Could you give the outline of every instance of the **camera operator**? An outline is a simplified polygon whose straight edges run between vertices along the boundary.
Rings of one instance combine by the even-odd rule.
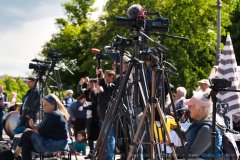
[[[37,118],[37,114],[40,108],[40,93],[37,87],[36,86],[37,81],[36,77],[32,76],[31,76],[27,78],[27,84],[29,89],[25,95],[24,96],[22,102],[23,102],[22,106],[20,110],[20,127],[23,127],[22,130],[23,132],[24,127],[29,127],[28,126],[28,122],[31,118],[36,124]],[[14,131],[16,132],[21,132],[21,130],[18,126],[17,130]]]
[[[7,106],[7,104],[3,103],[8,101],[7,98],[7,94],[5,93],[2,85],[0,85],[0,141],[3,141],[4,140],[2,136],[3,132],[3,119],[5,107]]]
[[[194,93],[194,94],[191,98],[184,101],[185,105],[187,105],[190,112],[190,115],[193,120],[192,124],[190,125],[186,131],[182,130],[184,134],[185,140],[186,142],[183,147],[176,147],[176,152],[180,157],[184,155],[185,150],[190,158],[195,159],[199,158],[200,159],[209,159],[212,157],[211,148],[211,135],[212,127],[211,129],[212,119],[211,115],[212,113],[213,105],[209,95],[211,93],[207,92],[198,91]],[[221,160],[223,159],[222,150],[221,151],[222,145],[222,136],[220,132],[216,130],[216,135],[215,148],[214,159],[218,159]],[[206,125],[206,123],[210,124],[211,125]]]
[[[96,69],[96,74],[100,76],[98,90],[98,111],[99,115],[100,127],[102,127],[103,123],[110,100],[111,102],[112,95],[115,89],[114,81],[115,79],[115,71],[111,70],[107,70],[104,72],[100,69]],[[105,156],[105,160],[114,160],[115,139],[114,128],[114,127],[112,127],[109,134],[109,139],[108,143],[107,152]]]

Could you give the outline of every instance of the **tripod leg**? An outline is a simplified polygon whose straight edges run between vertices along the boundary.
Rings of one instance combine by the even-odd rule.
[[[167,131],[166,122],[164,118],[164,115],[160,107],[159,103],[157,103],[157,106],[156,106],[159,113],[160,119],[162,122],[163,129],[166,131],[165,134],[167,139],[167,143],[170,144],[171,144],[171,141],[169,133]],[[172,149],[172,153],[175,160],[177,160],[176,152],[175,151],[174,147],[170,145],[171,149]]]
[[[133,153],[135,149],[137,142],[137,140],[140,138],[138,138],[140,134],[140,132],[142,128],[145,118],[147,113],[148,107],[145,105],[143,113],[138,126],[135,134],[131,145],[130,146],[129,152],[127,158],[127,160],[131,160],[132,158]]]
[[[99,156],[101,157],[104,156],[105,149],[109,134],[116,116],[114,116],[118,113],[120,104],[122,101],[123,95],[125,91],[125,89],[127,85],[128,79],[131,73],[133,67],[133,63],[132,61],[127,69],[127,71],[122,80],[118,91],[117,93],[116,100],[112,101],[108,107],[111,111],[108,113],[107,118],[106,117],[102,126],[105,127],[101,129],[97,143],[96,147],[94,151],[94,157]]]

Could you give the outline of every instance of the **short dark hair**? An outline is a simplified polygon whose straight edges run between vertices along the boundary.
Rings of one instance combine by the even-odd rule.
[[[79,100],[85,98],[86,98],[85,92],[84,94],[83,92],[78,94],[77,95],[77,99]]]
[[[26,79],[28,80],[35,81],[37,78],[34,76],[30,76]]]
[[[116,73],[114,72],[116,71],[111,70],[107,70],[104,72],[107,76],[115,78]]]
[[[83,130],[79,130],[81,131],[78,131],[76,136],[76,138],[78,134],[82,135],[84,137],[83,141],[86,142],[87,138],[86,136],[86,132]]]

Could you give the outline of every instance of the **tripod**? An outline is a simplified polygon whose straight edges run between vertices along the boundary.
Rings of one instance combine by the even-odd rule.
[[[231,87],[231,81],[224,79],[211,79],[211,84],[210,88],[212,89],[210,93],[211,98],[212,96],[213,105],[212,122],[211,142],[211,155],[212,155],[211,159],[214,160],[215,154],[215,148],[216,130],[216,119],[217,109],[216,111],[217,105],[217,99],[218,101],[217,95],[219,91],[239,92],[240,92],[240,90],[228,89],[225,88],[230,87]]]
[[[134,43],[133,54],[129,65],[127,71],[122,80],[118,89],[116,98],[112,99],[111,104],[110,102],[108,113],[104,120],[102,129],[101,129],[95,150],[92,159],[103,159],[109,133],[117,116],[116,116],[119,110],[121,105],[122,99],[126,86],[128,79],[132,71],[133,67],[135,67],[134,78],[135,78],[134,85],[134,103],[133,107],[137,107],[139,103],[139,96],[140,96],[144,110],[137,128],[134,137],[129,137],[132,138],[132,143],[129,150],[127,159],[131,159],[133,157],[133,153],[137,144],[138,146],[144,143],[138,142],[139,138],[142,142],[143,135],[140,139],[139,137],[142,128],[144,124],[144,121],[146,121],[146,128],[148,127],[148,123],[150,118],[150,128],[147,133],[148,133],[150,138],[150,142],[145,143],[150,145],[150,158],[154,160],[154,150],[155,150],[154,146],[159,143],[155,143],[154,136],[155,107],[157,109],[162,122],[163,129],[169,144],[171,143],[170,137],[167,131],[167,128],[165,122],[164,116],[159,104],[156,98],[155,86],[156,82],[156,69],[159,67],[154,66],[152,69],[152,73],[151,94],[151,98],[149,98],[147,84],[146,86],[145,74],[143,69],[142,65],[142,63],[137,57],[139,53],[139,36],[140,34],[144,36],[138,29],[133,30],[134,39]],[[174,158],[176,160],[176,155],[173,146],[171,147]],[[142,81],[139,81],[139,77],[143,76]],[[160,156],[160,149],[158,149],[159,154]],[[157,56],[151,56],[155,58]],[[169,84],[168,89],[170,90]],[[167,82],[168,84],[168,78]]]

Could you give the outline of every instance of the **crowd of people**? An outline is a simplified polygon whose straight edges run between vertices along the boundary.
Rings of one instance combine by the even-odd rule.
[[[73,136],[75,140],[74,145],[75,151],[90,158],[94,151],[94,142],[98,140],[99,132],[104,124],[104,120],[109,109],[109,105],[115,93],[119,87],[121,78],[125,74],[128,67],[130,58],[123,56],[122,74],[116,73],[115,69],[106,70],[96,69],[97,78],[82,77],[77,85],[77,91],[75,94],[72,89],[66,90],[66,95],[62,102],[55,94],[49,94],[43,97],[43,108],[44,114],[40,116],[40,93],[36,86],[37,79],[34,77],[28,77],[27,84],[29,89],[23,98],[22,105],[20,109],[20,125],[14,130],[16,134],[22,133],[13,157],[18,157],[22,156],[22,160],[31,160],[31,151],[42,152],[51,152],[63,150],[68,143],[69,137]],[[171,95],[173,97],[175,110],[189,109],[191,121],[188,126],[181,131],[183,133],[185,142],[184,146],[176,146],[176,152],[179,157],[184,157],[185,152],[192,158],[196,158],[209,159],[211,148],[211,126],[205,125],[199,127],[199,123],[206,121],[211,121],[212,105],[210,94],[209,82],[206,78],[198,82],[198,87],[190,99],[186,99],[187,90],[181,86],[175,89],[173,85]],[[128,78],[122,103],[136,115],[130,117],[129,121],[133,121],[133,127],[135,131],[139,122],[138,120],[143,110],[141,103],[134,104],[134,75],[132,72]],[[3,91],[3,86],[0,84],[0,140],[3,140],[2,134],[3,132],[3,117],[6,106],[11,112],[17,108],[12,108],[14,103],[16,103],[16,98],[17,94],[14,91],[11,95],[11,102],[8,104],[7,96]],[[117,146],[116,133],[117,135],[115,123],[110,129],[109,137],[107,146],[107,150],[105,154],[105,160],[114,160],[116,152],[122,149],[121,146]],[[167,100],[169,95],[165,97],[166,103],[164,107],[165,114],[175,117],[171,101]],[[139,159],[145,159],[149,151],[145,145],[140,145],[138,152],[140,153]],[[215,149],[215,159],[221,159],[223,156],[220,149]],[[89,153],[85,152],[88,145],[90,149]],[[216,135],[216,139],[221,139],[221,135]],[[148,77],[146,77],[148,85],[150,83]],[[221,143],[217,146],[221,148]],[[127,156],[122,155],[122,159]],[[173,125],[172,130],[176,129]]]

